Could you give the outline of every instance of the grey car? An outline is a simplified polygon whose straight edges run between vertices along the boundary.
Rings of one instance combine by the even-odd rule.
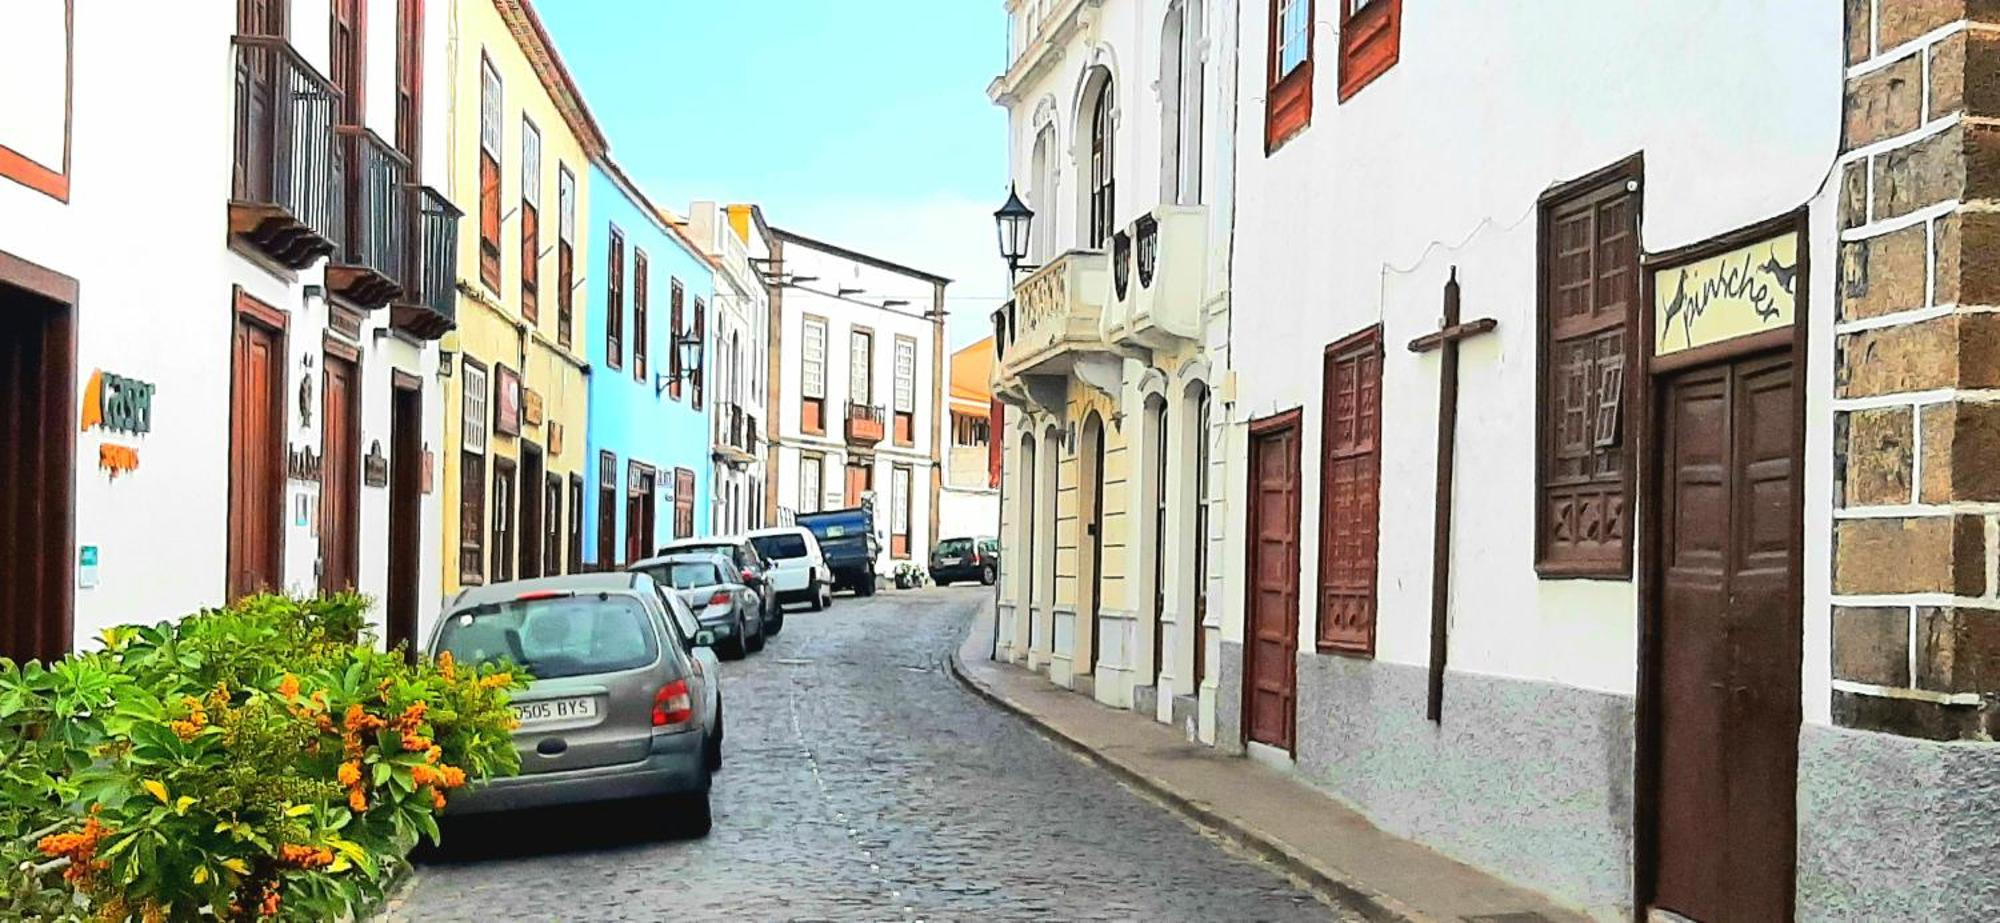
[[[784,614],[772,573],[772,564],[747,538],[740,536],[712,536],[704,538],[689,538],[672,541],[656,550],[655,557],[696,553],[711,553],[724,555],[733,561],[740,582],[758,595],[763,616],[764,634],[775,637],[783,630]]]
[[[521,762],[520,775],[491,781],[452,800],[448,814],[464,815],[618,799],[660,799],[668,805],[668,821],[691,835],[705,835],[711,827],[710,779],[720,764],[723,725],[718,666],[702,646],[714,640],[649,577],[638,573],[605,573],[544,578],[466,589],[448,603],[429,644],[433,656],[449,651],[460,664],[510,663],[536,677],[511,703],[519,725],[513,736]]]
[[[669,587],[696,615],[702,627],[714,634],[716,651],[726,659],[740,659],[748,653],[763,650],[767,624],[761,595],[742,581],[730,557],[712,552],[671,553],[631,564],[629,570],[648,575],[664,587]]]

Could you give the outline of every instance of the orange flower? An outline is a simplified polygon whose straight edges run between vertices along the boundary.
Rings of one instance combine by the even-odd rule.
[[[358,785],[361,778],[360,762],[351,760],[341,763],[337,771],[337,778],[341,785],[351,787]]]
[[[69,858],[70,864],[64,871],[64,880],[74,883],[86,882],[95,871],[104,867],[104,863],[95,860],[95,854],[100,841],[111,832],[93,813],[79,832],[48,835],[37,841],[37,848],[46,856]]]
[[[436,764],[440,761],[442,753],[440,746],[432,745],[428,750],[425,757],[427,762],[431,764]]]
[[[280,863],[296,868],[309,870],[328,867],[334,862],[332,849],[322,846],[312,846],[293,844],[282,844],[279,853]]]
[[[438,771],[447,789],[456,789],[466,784],[467,778],[465,772],[460,768],[447,765],[439,767]]]
[[[446,651],[439,654],[436,660],[436,665],[439,671],[445,678],[450,679],[454,678],[455,670],[455,661],[450,651]]]
[[[280,695],[289,698],[298,697],[300,690],[300,681],[296,676],[290,673],[285,673],[281,680],[277,690]]]
[[[178,737],[184,741],[189,741],[196,737],[206,725],[206,720],[198,714],[189,720],[175,720],[169,722],[170,730]]]
[[[278,881],[273,881],[266,884],[262,900],[259,907],[259,913],[261,917],[278,917],[281,901]]]
[[[390,722],[390,726],[406,735],[414,733],[422,724],[427,708],[427,704],[423,702],[417,702],[406,708],[400,716]]]
[[[433,742],[428,738],[415,734],[402,737],[402,748],[406,751],[413,752],[426,751],[433,746]]]
[[[349,791],[349,805],[351,810],[357,813],[365,812],[368,808],[368,802],[365,793],[358,787]]]
[[[412,768],[412,782],[419,786],[431,785],[442,780],[441,773],[429,765],[417,765]]]
[[[514,682],[511,673],[502,672],[490,675],[481,679],[478,684],[483,688],[490,690],[509,686]]]
[[[446,805],[446,797],[442,792],[434,788],[431,789],[432,801],[434,809],[440,811],[444,809]]]

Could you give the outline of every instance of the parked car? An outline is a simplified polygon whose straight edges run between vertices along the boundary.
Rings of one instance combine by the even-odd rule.
[[[771,573],[780,604],[803,601],[810,604],[812,611],[821,611],[831,603],[832,574],[827,565],[817,538],[809,529],[794,526],[768,528],[751,532],[748,537],[755,548],[772,564]]]
[[[929,571],[931,579],[939,586],[946,586],[956,581],[977,580],[983,585],[993,585],[998,573],[997,540],[990,538],[961,538],[947,539],[939,543],[931,553]]]
[[[628,569],[648,576],[668,590],[697,616],[701,628],[713,633],[718,654],[727,659],[738,659],[765,647],[765,626],[762,602],[757,593],[743,583],[730,557],[719,553],[700,551],[673,554],[634,562]]]
[[[852,590],[862,596],[873,596],[876,584],[875,564],[880,548],[874,532],[873,508],[867,504],[856,508],[797,515],[796,524],[811,531],[821,546],[824,558],[832,575],[835,588]]]
[[[777,601],[777,592],[769,574],[770,564],[747,539],[741,536],[713,537],[690,538],[673,541],[659,548],[655,556],[695,552],[709,552],[723,554],[732,560],[740,575],[741,583],[757,593],[763,615],[764,633],[769,636],[777,636],[783,629],[783,612]]]
[[[600,573],[525,580],[466,589],[447,603],[428,645],[433,656],[448,652],[461,664],[511,663],[536,677],[511,703],[519,725],[512,737],[521,761],[520,775],[493,780],[450,801],[449,816],[624,799],[660,799],[668,805],[667,821],[694,836],[706,835],[711,826],[710,781],[720,762],[723,731],[719,671],[701,647],[714,639],[679,616],[654,581],[642,573]]]

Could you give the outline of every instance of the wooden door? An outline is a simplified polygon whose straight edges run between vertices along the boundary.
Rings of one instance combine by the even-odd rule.
[[[227,595],[231,599],[282,586],[284,527],[284,393],[286,374],[283,314],[240,295],[232,346],[232,394],[230,412],[230,488]]]
[[[1797,385],[1789,356],[1780,355],[1742,359],[1689,371],[1667,381],[1663,390],[1660,589],[1653,634],[1658,667],[1657,835],[1654,904],[1700,921],[1780,921],[1791,918],[1795,856],[1795,784],[1801,691],[1800,534]]]
[[[514,542],[516,536],[515,505],[517,464],[515,460],[495,455],[493,459],[493,492],[489,574],[491,583],[514,581],[516,560]]]
[[[423,403],[420,379],[396,371],[392,376],[387,586],[386,599],[387,642],[391,647],[408,642],[414,651],[421,586],[422,526],[422,461]]]
[[[532,444],[523,441],[521,459],[519,574],[522,579],[538,578],[544,574],[544,512],[545,492],[543,488],[544,468],[542,451]]]
[[[872,489],[872,467],[865,463],[848,463],[844,468],[845,478],[844,498],[846,508],[858,507],[864,494]]]
[[[73,596],[69,563],[73,516],[72,497],[75,436],[71,414],[74,374],[71,307],[0,283],[0,435],[0,497],[0,536],[5,536],[6,551],[0,554],[0,658],[49,660],[63,655],[71,646]]]
[[[551,473],[546,476],[543,501],[544,535],[542,561],[544,573],[551,576],[567,572],[563,568],[563,509],[564,480],[560,474]]]
[[[1090,569],[1088,584],[1091,599],[1084,611],[1085,624],[1079,628],[1076,672],[1093,675],[1097,664],[1103,589],[1104,464],[1105,450],[1102,423],[1093,418],[1086,422],[1084,429],[1084,462],[1089,465],[1083,476],[1087,491],[1084,497],[1085,539]]]
[[[1253,424],[1250,450],[1248,586],[1249,633],[1245,649],[1244,693],[1245,723],[1250,740],[1291,751],[1295,745],[1296,651],[1298,642],[1300,513],[1300,414],[1295,411]]]
[[[653,469],[635,464],[628,476],[626,556],[629,563],[650,556],[654,546],[655,526],[655,473]]]
[[[358,587],[359,499],[361,450],[358,371],[353,360],[328,352],[323,360],[322,419],[323,431],[320,512],[321,569],[319,586],[323,592],[335,592]]]

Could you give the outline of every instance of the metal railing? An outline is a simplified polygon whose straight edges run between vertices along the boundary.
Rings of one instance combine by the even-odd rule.
[[[284,38],[238,34],[232,38],[235,62],[235,143],[232,197],[240,201],[277,206],[327,241],[339,241],[343,191],[338,180],[334,130],[337,93],[329,80],[308,64]]]
[[[367,268],[400,283],[406,279],[407,248],[405,243],[411,231],[411,198],[408,191],[409,160],[373,132],[360,126],[340,126],[338,131],[347,196],[344,239],[339,263]]]
[[[446,320],[455,320],[455,272],[457,249],[457,231],[462,212],[436,190],[427,186],[406,186],[406,191],[417,225],[415,253],[406,267],[405,300],[429,309]]]

